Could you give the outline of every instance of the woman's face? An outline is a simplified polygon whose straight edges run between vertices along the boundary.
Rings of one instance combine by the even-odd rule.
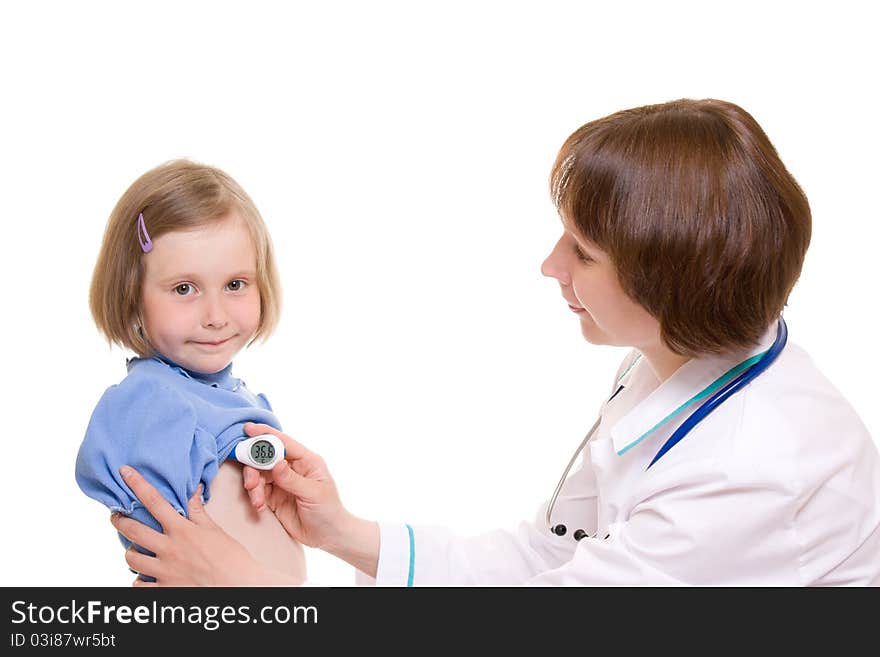
[[[614,266],[608,254],[566,226],[564,232],[542,265],[541,270],[544,275],[556,279],[560,284],[562,296],[579,319],[581,331],[586,340],[594,344],[643,348],[658,344],[660,340],[660,323],[640,305],[629,297],[622,289]]]

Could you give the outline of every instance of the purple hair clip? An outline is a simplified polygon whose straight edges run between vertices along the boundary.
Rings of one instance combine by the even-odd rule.
[[[143,214],[139,212],[137,228],[138,240],[144,253],[148,253],[153,249],[153,244],[148,233],[147,232],[144,221]]]

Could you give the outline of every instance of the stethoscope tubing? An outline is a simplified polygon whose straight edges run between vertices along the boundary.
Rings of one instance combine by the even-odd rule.
[[[765,371],[777,358],[787,343],[788,331],[784,319],[780,316],[778,323],[777,336],[772,346],[757,363],[728,383],[713,395],[683,422],[657,452],[647,467],[646,471],[689,433],[698,423],[730,397]],[[601,419],[601,414],[572,456],[561,477],[548,504],[545,516],[547,526],[557,534],[551,522],[551,514],[559,494],[575,461],[598,429]],[[564,529],[557,535],[563,535],[565,531],[564,526],[560,525]]]
[[[788,335],[786,322],[780,316],[778,326],[777,336],[773,344],[764,357],[740,376],[731,381],[702,405],[682,423],[658,451],[646,469],[650,468],[655,463],[683,438],[687,435],[688,432],[732,395],[751,382],[767,369],[776,359],[786,344]]]
[[[550,527],[550,515],[557,498],[561,490],[574,463],[583,450],[587,443],[592,437],[601,422],[601,415],[595,422],[591,429],[587,433],[579,446],[572,456],[567,466],[554,491],[547,508],[545,518],[547,526]]]

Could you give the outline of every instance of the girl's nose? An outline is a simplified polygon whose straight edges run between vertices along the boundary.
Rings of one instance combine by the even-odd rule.
[[[228,323],[227,314],[225,313],[222,301],[218,298],[209,295],[205,300],[205,304],[203,308],[202,323],[203,327],[222,328]]]

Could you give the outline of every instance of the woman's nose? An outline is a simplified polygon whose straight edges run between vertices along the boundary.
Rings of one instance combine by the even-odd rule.
[[[548,256],[546,257],[541,266],[541,273],[545,276],[555,278],[562,284],[569,285],[571,281],[570,275],[560,252],[561,239],[556,244]]]

